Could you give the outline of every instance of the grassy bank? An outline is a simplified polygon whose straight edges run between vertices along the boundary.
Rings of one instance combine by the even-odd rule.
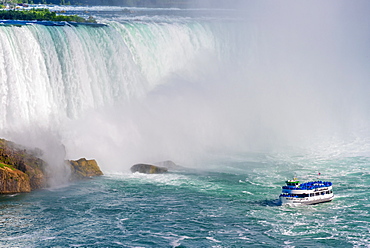
[[[12,165],[8,165],[0,162],[0,168],[5,168],[5,167],[9,168],[13,170],[15,170],[15,169]]]

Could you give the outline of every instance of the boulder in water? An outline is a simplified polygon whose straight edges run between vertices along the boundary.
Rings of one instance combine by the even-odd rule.
[[[156,166],[163,167],[167,168],[169,170],[181,170],[186,168],[183,167],[178,165],[172,161],[170,160],[165,160],[167,161],[163,161],[155,163],[154,163]]]
[[[136,164],[131,167],[131,172],[135,173],[136,172],[148,174],[156,174],[165,173],[169,170],[167,168],[163,167],[156,166],[151,164]]]
[[[75,180],[89,178],[94,176],[98,176],[103,175],[103,174],[98,165],[96,161],[92,159],[93,160],[87,160],[86,158],[82,158],[76,161],[70,160],[68,162],[71,168],[71,180]]]

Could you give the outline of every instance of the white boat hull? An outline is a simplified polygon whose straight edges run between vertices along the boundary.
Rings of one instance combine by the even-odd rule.
[[[311,205],[325,202],[329,202],[334,198],[334,194],[332,193],[330,194],[315,196],[300,198],[290,197],[280,196],[279,199],[281,205],[289,204],[287,205]]]

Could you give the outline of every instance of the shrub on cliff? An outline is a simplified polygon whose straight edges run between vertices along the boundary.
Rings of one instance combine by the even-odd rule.
[[[88,23],[96,23],[95,19],[91,17],[87,19],[85,19],[77,15],[59,15],[55,13],[57,12],[53,12],[48,9],[32,9],[28,10],[0,10],[0,19],[9,20],[24,20],[51,21],[65,21],[69,22]]]

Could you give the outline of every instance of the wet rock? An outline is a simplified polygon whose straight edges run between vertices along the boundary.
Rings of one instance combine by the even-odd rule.
[[[157,166],[164,167],[168,169],[169,170],[181,170],[186,168],[183,167],[178,165],[172,161],[171,160],[167,160],[165,161],[164,161],[153,163]]]
[[[31,190],[30,180],[28,176],[23,172],[11,166],[0,163],[0,193],[3,194],[8,194],[26,192],[30,192]]]
[[[9,194],[14,193],[29,192],[33,190],[47,187],[48,172],[48,164],[38,157],[43,155],[43,152],[39,149],[30,149],[0,138],[0,194]],[[68,161],[67,166],[70,166],[71,172],[70,180],[74,180],[88,178],[95,176],[103,175],[96,161],[94,160],[89,160],[82,158],[76,161]]]
[[[5,193],[10,193],[29,192],[29,191],[42,188],[46,186],[47,177],[45,171],[47,164],[41,159],[35,156],[41,152],[36,149],[29,149],[6,140],[0,138],[0,167],[1,171],[0,182],[0,194]]]
[[[131,172],[135,173],[136,172],[148,174],[156,174],[165,173],[169,170],[168,169],[164,167],[160,167],[155,165],[149,164],[136,164],[131,167]]]
[[[86,158],[82,158],[74,161],[72,160],[67,161],[71,168],[71,180],[75,180],[89,178],[94,176],[98,176],[103,175],[103,174],[98,165],[96,161],[92,159],[93,160],[87,160]]]

